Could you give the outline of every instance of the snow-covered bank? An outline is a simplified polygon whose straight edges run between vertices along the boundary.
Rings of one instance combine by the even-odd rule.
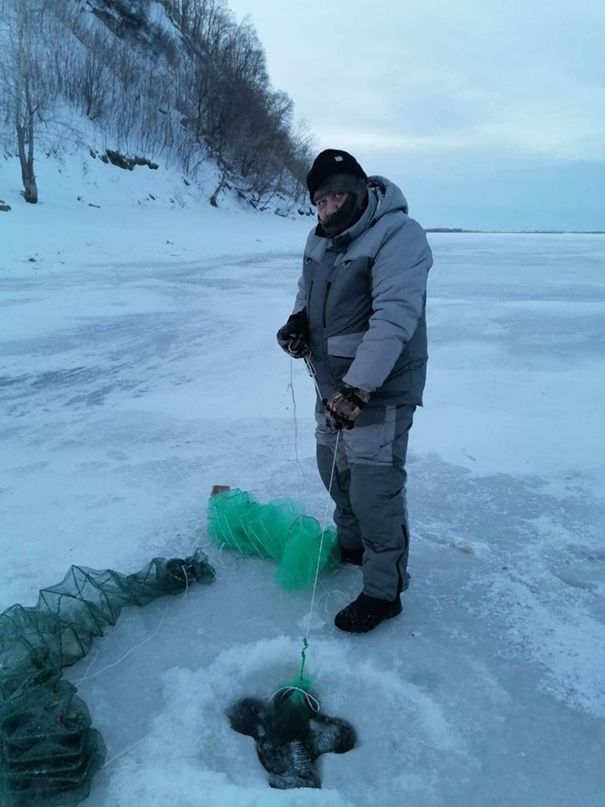
[[[308,661],[324,710],[354,723],[361,743],[349,754],[321,758],[322,791],[270,791],[250,739],[230,731],[223,709],[244,695],[266,696],[298,670],[301,634],[309,608],[309,592],[286,594],[273,582],[271,564],[210,552],[218,572],[215,584],[125,615],[89,658],[69,671],[108,745],[108,766],[95,779],[90,805],[369,805],[433,807],[563,807],[600,804],[605,783],[601,760],[605,729],[605,590],[603,584],[604,432],[602,428],[605,239],[586,236],[435,235],[430,294],[431,362],[425,409],[416,415],[409,467],[409,493],[414,539],[404,616],[361,638],[336,633],[332,615],[359,591],[359,570],[347,568],[321,580]],[[34,601],[38,588],[58,581],[71,563],[133,571],[154,555],[181,555],[204,539],[206,500],[211,483],[227,483],[251,490],[261,499],[300,495],[306,510],[324,520],[331,508],[314,469],[310,381],[299,363],[291,364],[275,345],[274,332],[291,308],[306,225],[274,216],[154,202],[116,205],[100,181],[101,208],[66,200],[0,214],[2,408],[0,608]],[[295,462],[291,371],[295,394],[301,468]]]
[[[36,167],[41,201],[36,206],[26,205],[20,197],[21,187],[17,158],[0,160],[0,198],[12,206],[10,212],[0,214],[0,272],[18,269],[22,278],[31,270],[33,274],[75,271],[84,267],[110,265],[120,269],[132,264],[165,266],[176,260],[194,264],[202,256],[255,254],[281,249],[308,229],[309,219],[276,217],[281,223],[276,227],[272,213],[256,213],[232,193],[224,192],[219,209],[209,206],[208,199],[217,182],[217,171],[208,163],[205,177],[201,172],[198,184],[193,185],[179,172],[162,165],[158,171],[140,165],[131,172],[102,162],[85,151],[76,150],[60,157],[40,160]],[[273,207],[280,209],[277,199]]]

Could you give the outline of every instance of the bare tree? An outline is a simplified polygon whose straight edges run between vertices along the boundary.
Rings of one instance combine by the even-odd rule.
[[[40,26],[43,14],[43,3],[36,0],[2,0],[2,14],[7,27],[5,33],[6,40],[5,55],[3,59],[3,75],[6,98],[17,136],[17,150],[20,163],[23,186],[23,195],[26,202],[34,204],[38,203],[38,190],[34,166],[35,150],[35,124],[40,118],[48,86],[42,78],[43,74],[39,60],[34,33]]]
[[[15,92],[15,123],[17,134],[18,149],[25,201],[34,204],[38,202],[38,191],[34,168],[34,142],[35,138],[34,121],[38,108],[32,96],[31,65],[31,55],[32,49],[30,19],[26,0],[17,0],[16,4],[17,20],[17,26]]]
[[[102,38],[97,36],[87,49],[84,63],[80,69],[80,98],[84,105],[86,115],[90,120],[94,120],[102,116],[107,102],[107,93],[109,81],[109,70],[106,64],[106,56],[101,46]]]

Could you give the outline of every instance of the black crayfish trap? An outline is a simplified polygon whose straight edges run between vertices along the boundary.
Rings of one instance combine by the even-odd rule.
[[[110,570],[95,570],[73,565],[60,584],[40,590],[36,607],[15,605],[0,614],[0,806],[5,807],[66,807],[77,804],[88,795],[92,778],[105,759],[105,747],[100,734],[93,728],[86,704],[78,697],[76,687],[62,678],[61,670],[86,656],[95,638],[102,636],[107,628],[116,624],[122,608],[129,605],[142,606],[162,596],[184,592],[191,582],[210,583],[214,578],[214,571],[201,549],[185,559],[155,558],[139,572],[127,575]]]

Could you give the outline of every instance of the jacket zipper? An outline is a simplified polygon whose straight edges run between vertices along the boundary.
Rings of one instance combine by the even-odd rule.
[[[323,327],[326,328],[326,315],[327,301],[330,289],[332,284],[329,281],[326,285],[326,289],[324,297],[323,310]]]

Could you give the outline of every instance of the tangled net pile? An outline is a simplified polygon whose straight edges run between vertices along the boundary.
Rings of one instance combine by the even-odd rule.
[[[95,638],[102,636],[107,627],[115,625],[123,607],[129,605],[142,606],[160,597],[185,591],[191,582],[210,583],[214,578],[214,570],[201,550],[197,550],[191,557],[170,559],[155,558],[140,571],[127,576],[111,570],[99,571],[73,565],[60,584],[40,590],[38,601],[35,607],[12,606],[0,614],[0,806],[9,807],[67,807],[78,803],[88,795],[92,777],[103,763],[105,748],[101,735],[91,725],[91,717],[85,704],[76,694],[77,688],[62,678],[62,668],[71,665],[87,655]]]
[[[303,513],[299,505],[289,500],[276,500],[261,505],[247,492],[237,489],[221,491],[210,498],[208,513],[209,522],[208,533],[218,546],[249,555],[276,560],[278,564],[276,575],[278,583],[286,590],[305,588],[313,584],[317,571],[334,569],[340,561],[340,552],[334,528],[323,529],[316,519]]]

